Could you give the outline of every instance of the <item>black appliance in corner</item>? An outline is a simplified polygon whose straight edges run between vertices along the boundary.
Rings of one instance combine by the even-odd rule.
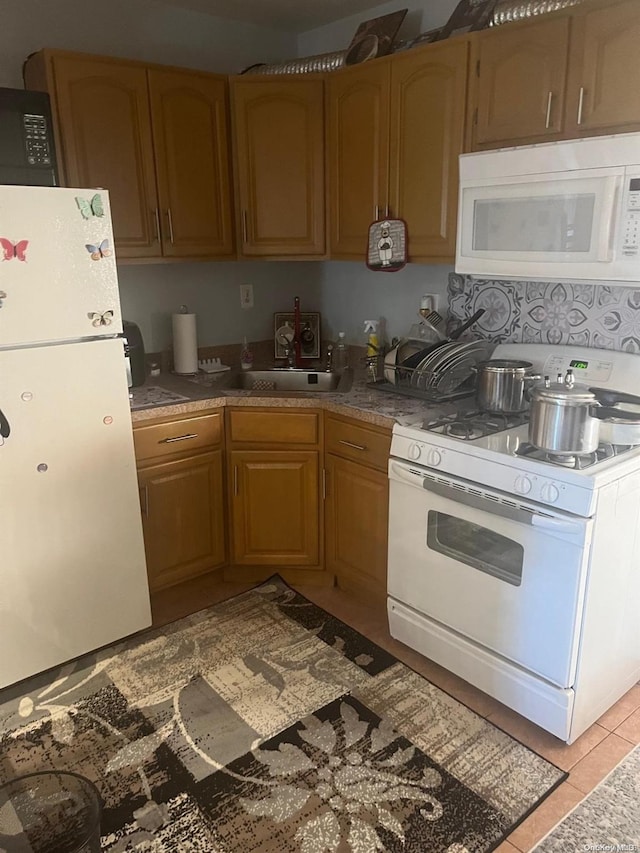
[[[140,329],[135,323],[123,320],[123,335],[125,347],[125,357],[127,365],[127,375],[129,387],[136,387],[144,384],[146,376],[144,343]]]
[[[36,186],[59,186],[49,94],[42,92],[0,87],[0,184]]]

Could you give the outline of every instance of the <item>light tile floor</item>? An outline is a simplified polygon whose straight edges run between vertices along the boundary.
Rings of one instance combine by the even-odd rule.
[[[640,684],[635,686],[569,747],[564,743],[456,676],[390,637],[387,624],[386,609],[383,604],[371,605],[336,588],[305,585],[296,587],[301,593],[386,649],[433,683],[549,760],[569,773],[569,778],[540,805],[497,849],[496,853],[527,853],[579,802],[591,791],[640,740]],[[249,589],[253,586],[228,583],[204,576],[195,580],[152,595],[154,625],[165,624]]]

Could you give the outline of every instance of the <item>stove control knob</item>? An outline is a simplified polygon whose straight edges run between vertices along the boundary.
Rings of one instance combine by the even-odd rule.
[[[546,483],[542,486],[540,494],[543,501],[551,504],[555,503],[558,499],[560,494],[558,488],[552,483]]]
[[[408,448],[408,455],[409,459],[414,460],[414,461],[419,459],[421,455],[421,446],[416,443],[411,443]]]
[[[441,464],[442,458],[441,454],[438,450],[431,448],[427,456],[427,465],[431,467],[437,467]]]
[[[518,476],[515,482],[515,490],[517,494],[523,495],[527,495],[531,491],[532,487],[532,482],[528,477],[524,476]]]

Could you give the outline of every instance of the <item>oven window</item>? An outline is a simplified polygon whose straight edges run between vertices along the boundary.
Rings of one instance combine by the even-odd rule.
[[[441,512],[428,511],[427,545],[431,549],[513,585],[521,585],[524,557],[524,549],[520,544],[482,526]]]

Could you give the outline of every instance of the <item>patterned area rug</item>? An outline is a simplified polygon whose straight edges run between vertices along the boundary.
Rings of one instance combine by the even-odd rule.
[[[587,798],[577,805],[573,811],[535,848],[535,853],[557,853],[569,851],[640,851],[640,747],[637,747],[601,782]]]
[[[0,693],[0,781],[29,772],[54,768],[77,771],[96,782],[104,801],[102,826],[103,850],[194,853],[376,853],[479,853],[491,850],[567,775],[438,689],[377,646],[291,589],[277,576],[253,590],[180,621],[89,656]]]

